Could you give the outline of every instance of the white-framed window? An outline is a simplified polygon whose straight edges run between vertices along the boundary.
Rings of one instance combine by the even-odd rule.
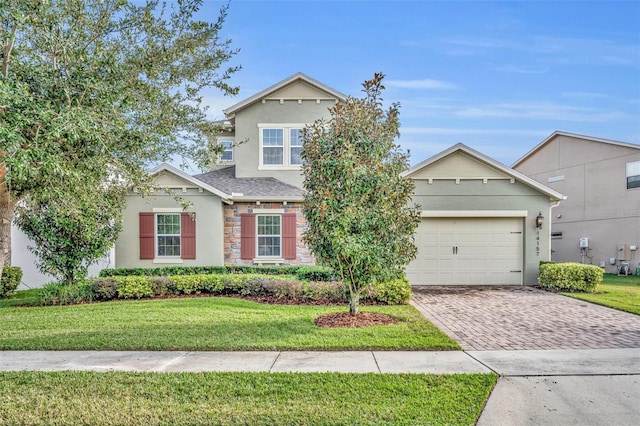
[[[281,215],[267,214],[268,215],[260,214],[256,215],[257,225],[257,257],[274,257],[279,258],[282,254],[282,236]]]
[[[263,124],[258,124],[259,129],[260,147],[260,167],[280,169],[299,170],[302,163],[301,155],[302,147],[302,130],[305,124]]]
[[[640,161],[626,163],[626,173],[627,189],[640,188]]]
[[[302,160],[301,155],[303,144],[302,135],[302,129],[294,128],[296,129],[290,129],[290,165],[302,165]]]
[[[262,128],[261,133],[262,161],[262,165],[284,165],[284,129],[280,128]]]
[[[181,217],[180,213],[158,213],[155,215],[156,225],[156,257],[180,257],[181,253]]]
[[[233,139],[224,138],[218,140],[218,144],[225,148],[220,155],[220,162],[233,162],[233,143],[234,143]]]

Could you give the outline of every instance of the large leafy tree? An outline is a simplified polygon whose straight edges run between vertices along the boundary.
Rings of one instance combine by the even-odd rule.
[[[330,110],[331,118],[314,122],[304,133],[303,168],[306,195],[303,210],[309,226],[303,239],[319,261],[333,268],[348,286],[350,298],[349,307],[351,315],[357,314],[360,296],[363,290],[374,282],[398,277],[403,266],[415,257],[416,249],[413,239],[413,233],[419,221],[418,209],[410,206],[410,200],[414,187],[412,180],[400,178],[400,173],[408,167],[408,158],[394,142],[399,134],[398,103],[385,110],[382,106],[383,75],[379,73],[363,84],[366,96],[362,98],[348,98],[344,104],[337,104]]]
[[[37,256],[40,271],[55,276],[67,285],[87,276],[88,267],[97,260],[106,256],[121,229],[124,204],[124,188],[114,187],[108,190],[95,191],[90,201],[85,200],[58,198],[45,201],[28,198],[17,207],[15,221],[22,231],[36,244],[28,248]]]
[[[73,187],[73,202],[77,207],[89,204],[96,192],[115,185],[148,187],[150,181],[144,169],[151,163],[182,157],[205,161],[209,134],[214,130],[207,121],[202,103],[202,89],[214,87],[226,94],[235,94],[238,89],[227,82],[238,67],[225,65],[238,53],[219,35],[227,13],[227,6],[222,6],[219,14],[207,22],[195,19],[203,0],[180,0],[168,6],[156,0],[135,1],[123,0],[0,0],[0,276],[10,251],[10,228],[16,204],[22,200],[34,206],[47,200],[69,199],[69,189]]]

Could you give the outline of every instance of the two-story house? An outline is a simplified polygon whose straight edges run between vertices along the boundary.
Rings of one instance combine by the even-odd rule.
[[[617,272],[622,264],[627,264],[632,272],[640,265],[640,179],[640,145],[556,131],[513,164],[514,169],[564,194],[569,198],[553,211],[551,243],[553,252],[552,259],[561,262],[579,262],[602,266],[608,272]]]
[[[280,264],[315,264],[314,258],[301,240],[307,225],[301,209],[304,195],[301,167],[301,130],[313,121],[330,116],[329,108],[346,99],[343,94],[303,74],[298,73],[226,109],[226,127],[217,140],[225,149],[213,170],[192,176],[168,165],[162,165],[151,171],[159,188],[152,197],[142,198],[133,192],[128,198],[122,233],[116,243],[115,267],[146,267],[166,265]],[[434,284],[535,284],[540,260],[549,260],[549,225],[543,225],[543,218],[551,215],[551,207],[563,198],[561,194],[512,169],[505,166],[462,144],[458,144],[418,164],[402,176],[415,181],[414,202],[421,204],[422,220],[416,232],[418,256],[407,268],[407,276],[413,285]],[[186,212],[174,198],[175,193],[192,204]],[[162,189],[169,188],[173,195]]]
[[[315,264],[314,260],[300,238],[306,226],[301,207],[303,196],[301,166],[302,128],[320,118],[329,117],[329,108],[346,99],[345,95],[302,73],[298,73],[224,110],[228,125],[217,141],[226,148],[213,170],[207,173],[190,176],[168,165],[163,165],[151,171],[159,186],[168,188],[193,204],[192,214],[185,213],[176,203],[172,194],[158,192],[153,199],[144,199],[134,196],[129,197],[124,222],[125,226],[116,246],[116,266],[121,267],[151,266],[161,264],[208,265],[237,264]],[[140,245],[130,244],[137,239]]]

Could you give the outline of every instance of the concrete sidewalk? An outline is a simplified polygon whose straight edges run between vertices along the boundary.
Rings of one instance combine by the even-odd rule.
[[[109,371],[192,372],[209,371],[287,372],[400,373],[430,373],[435,374],[458,373],[485,373],[494,372],[502,376],[602,375],[640,375],[640,348],[624,349],[556,350],[478,351],[287,351],[241,352],[136,351],[0,351],[0,371],[36,370],[43,371],[76,370]]]
[[[0,371],[36,370],[41,371],[79,370],[101,371],[191,372],[212,371],[286,372],[405,373],[497,373],[501,376],[478,421],[479,426],[515,425],[637,425],[640,418],[640,348],[630,349],[555,350],[416,352],[367,351],[327,352],[187,352],[114,351],[0,351]]]

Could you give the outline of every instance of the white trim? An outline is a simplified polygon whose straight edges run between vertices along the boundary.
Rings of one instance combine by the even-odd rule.
[[[283,224],[282,213],[272,212],[279,209],[258,209],[258,211],[254,210],[255,218],[256,239],[255,254],[256,252],[254,263],[256,258],[265,262],[272,262],[276,259],[282,258],[283,248]],[[260,243],[259,241],[261,236],[264,237],[279,237],[279,255],[273,256],[259,256]],[[259,234],[259,217],[279,217],[279,234]]]
[[[420,212],[420,217],[431,217],[435,218],[444,217],[502,217],[528,217],[528,211],[524,210],[424,210]]]
[[[182,213],[184,209],[180,208],[153,208],[153,213]]]
[[[182,222],[181,215],[182,211],[180,208],[178,212],[173,211],[171,212],[154,212],[154,259],[181,259],[182,253]],[[165,255],[163,256],[159,254],[159,237],[164,236],[179,236],[179,255]],[[178,216],[179,234],[160,234],[158,231],[158,215],[169,216]],[[168,210],[176,210],[174,209],[165,209]]]
[[[184,263],[183,259],[175,257],[171,257],[165,258],[162,257],[158,258],[154,258],[153,261],[154,264],[182,264]]]
[[[291,165],[291,129],[304,129],[307,125],[303,123],[258,123],[257,125],[259,132],[258,138],[259,144],[259,159],[258,170],[287,170],[296,171],[301,170],[302,165]],[[263,131],[266,129],[271,129],[282,130],[283,137],[282,142],[282,164],[272,164],[268,165],[264,164],[263,153],[264,155],[263,136]]]
[[[282,258],[271,258],[262,257],[258,258],[255,258],[252,260],[254,264],[262,265],[267,264],[282,264],[286,261]]]
[[[257,127],[260,128],[297,128],[302,129],[308,125],[309,124],[301,123],[257,123]]]
[[[270,209],[254,208],[253,211],[256,214],[284,214],[286,210],[282,209]]]
[[[231,144],[229,148],[231,152],[231,159],[223,160],[222,158],[224,151],[228,151],[226,149],[217,156],[217,160],[218,164],[233,164],[235,160],[235,152],[234,148],[235,142],[235,137],[220,136],[216,138],[217,145],[222,146],[222,142],[230,142]]]
[[[286,166],[276,165],[260,165],[257,170],[273,170],[294,171],[298,171],[302,169],[302,165],[296,165],[292,166],[290,165]],[[261,149],[260,157],[260,161],[262,161],[262,151]]]

